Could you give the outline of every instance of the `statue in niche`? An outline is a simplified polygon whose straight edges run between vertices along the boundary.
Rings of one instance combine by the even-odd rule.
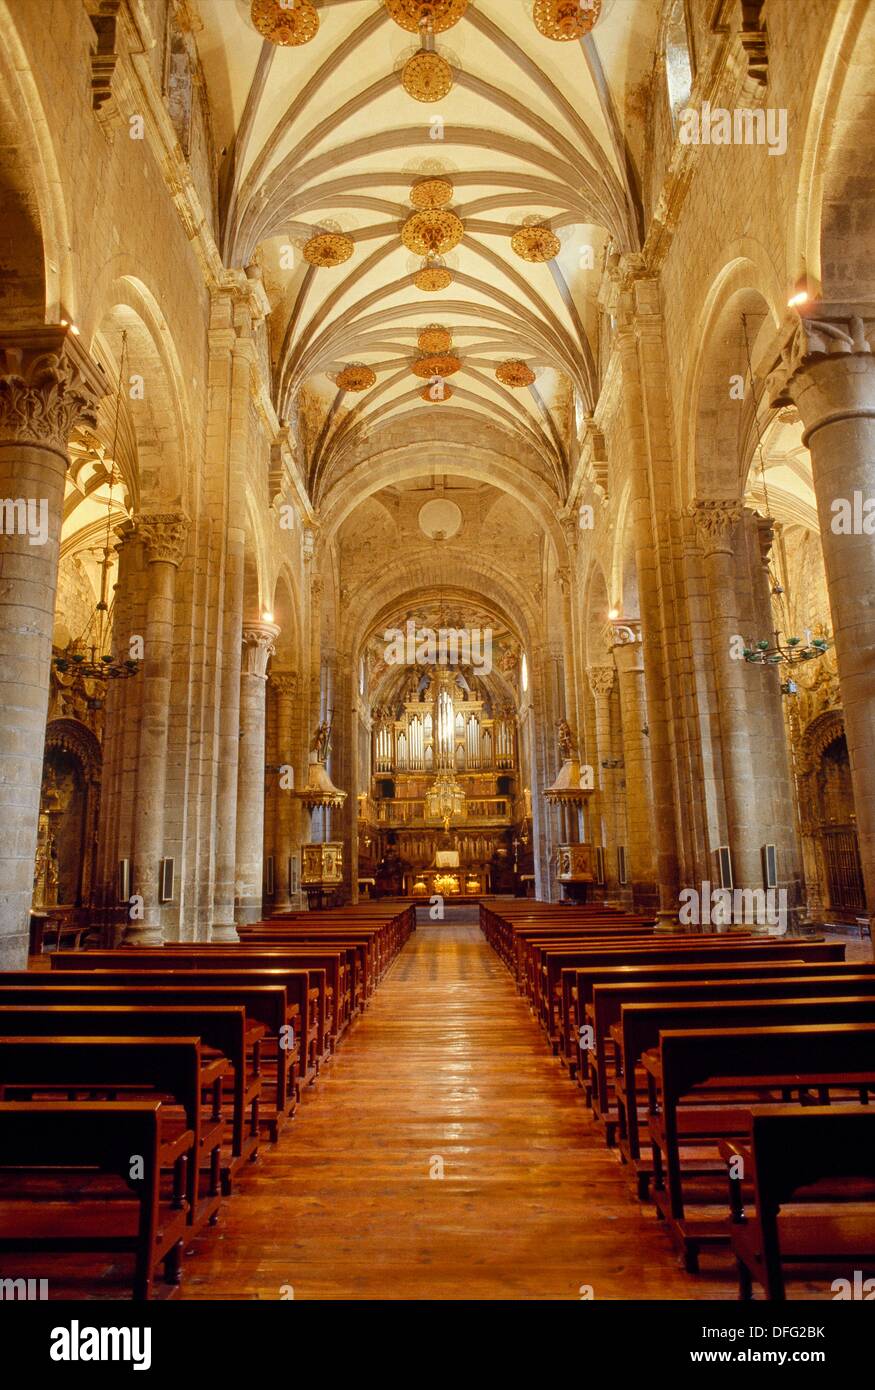
[[[576,740],[572,730],[567,720],[561,718],[558,722],[558,745],[560,754],[565,762],[577,756]]]
[[[310,751],[316,754],[315,761],[319,763],[325,763],[330,747],[331,725],[328,720],[323,720],[317,727],[310,746]]]

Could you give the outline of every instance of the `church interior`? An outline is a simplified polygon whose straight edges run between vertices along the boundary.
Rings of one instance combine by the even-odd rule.
[[[9,1300],[545,1300],[810,1302],[875,1299],[875,368],[875,6],[871,0],[0,0],[0,978],[0,1297]]]

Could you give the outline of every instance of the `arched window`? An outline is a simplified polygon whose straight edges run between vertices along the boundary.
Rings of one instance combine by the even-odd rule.
[[[693,78],[686,0],[674,0],[669,16],[666,30],[665,63],[669,105],[673,123],[677,122],[680,112],[689,102]]]

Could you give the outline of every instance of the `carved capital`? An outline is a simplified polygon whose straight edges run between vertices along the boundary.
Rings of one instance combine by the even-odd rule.
[[[298,674],[294,672],[271,672],[270,685],[279,699],[291,699],[299,694],[300,683]]]
[[[78,423],[96,426],[98,401],[108,392],[104,378],[76,337],[61,327],[48,326],[31,330],[15,330],[3,334],[0,344],[0,440],[39,445],[60,452],[66,459],[70,434]]]
[[[706,555],[721,552],[732,553],[732,542],[734,529],[742,518],[744,507],[739,499],[702,498],[693,502],[688,510],[695,523],[701,545]]]
[[[872,350],[862,315],[837,306],[832,314],[827,306],[819,306],[820,318],[801,318],[788,323],[779,359],[766,378],[766,388],[771,404],[776,407],[797,406],[805,427],[804,443],[812,430],[822,424],[856,414],[872,415],[873,411]]]
[[[136,520],[137,533],[144,545],[149,563],[168,562],[177,567],[181,564],[185,554],[187,536],[190,524],[189,518],[182,512],[171,513],[143,513]]]
[[[640,620],[625,619],[624,620],[611,622],[605,627],[603,635],[606,646],[612,651],[617,647],[641,644],[643,640]]]
[[[595,697],[608,696],[613,688],[615,672],[614,666],[597,666],[588,668],[587,673],[591,691]]]
[[[281,630],[277,625],[262,621],[257,622],[244,622],[242,633],[243,652],[242,657],[242,674],[267,680],[267,662],[275,652],[276,642]]]

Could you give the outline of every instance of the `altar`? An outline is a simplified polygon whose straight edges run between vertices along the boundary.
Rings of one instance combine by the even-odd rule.
[[[441,867],[435,867],[422,870],[408,870],[404,876],[404,892],[406,896],[428,899],[436,895],[444,897],[459,897],[483,895],[490,893],[488,869]]]

